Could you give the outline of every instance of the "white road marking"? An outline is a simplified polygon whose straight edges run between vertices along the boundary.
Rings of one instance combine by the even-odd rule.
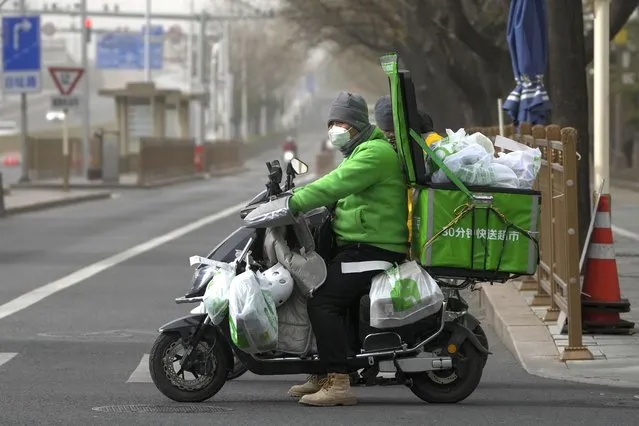
[[[614,233],[620,236],[634,240],[639,242],[639,234],[633,232],[616,226],[612,224],[611,228]]]
[[[152,383],[149,370],[149,354],[144,354],[141,359],[139,364],[130,376],[126,383]]]
[[[181,227],[143,243],[87,266],[57,280],[30,291],[0,306],[0,320],[16,313],[58,292],[82,282],[110,268],[186,235],[196,230],[230,216],[236,213],[251,200],[247,201],[240,203]],[[299,180],[300,184],[314,179],[313,174]]]
[[[17,353],[4,353],[0,352],[0,366],[8,362],[13,358],[19,354]]]

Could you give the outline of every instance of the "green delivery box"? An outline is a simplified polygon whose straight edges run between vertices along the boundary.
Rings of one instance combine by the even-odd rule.
[[[472,278],[482,281],[503,281],[518,275],[533,275],[536,271],[539,259],[539,231],[541,207],[541,194],[536,191],[520,189],[467,187],[424,142],[418,126],[417,107],[413,86],[408,71],[399,69],[398,54],[392,53],[380,57],[382,68],[389,78],[396,144],[408,187],[414,188],[411,249],[412,257],[433,274],[441,277]],[[430,182],[428,170],[441,169],[452,183],[446,184],[434,184]],[[425,167],[424,151],[429,168]]]
[[[469,187],[472,197],[452,184],[432,184],[427,187],[416,188],[413,201],[412,257],[433,273],[455,277],[475,277],[486,281],[507,279],[513,275],[533,275],[536,271],[539,258],[538,238],[539,234],[541,194],[537,191],[516,189]]]

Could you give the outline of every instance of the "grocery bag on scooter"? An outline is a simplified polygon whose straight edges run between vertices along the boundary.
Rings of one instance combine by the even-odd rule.
[[[269,291],[261,289],[259,281],[255,273],[250,269],[232,279],[229,297],[229,319],[230,333],[234,344],[243,351],[252,354],[275,350],[278,342],[278,322],[275,303]]]
[[[444,297],[436,281],[422,268],[414,260],[394,267],[374,277],[369,295],[370,299],[370,325],[375,328],[383,329],[388,328],[395,328],[411,324],[436,313],[441,309]]]
[[[219,325],[224,319],[228,313],[229,299],[229,294],[232,281],[236,274],[236,267],[235,263],[227,263],[219,262],[214,266],[206,266],[215,268],[214,274],[207,286],[203,299],[205,309],[213,324]]]

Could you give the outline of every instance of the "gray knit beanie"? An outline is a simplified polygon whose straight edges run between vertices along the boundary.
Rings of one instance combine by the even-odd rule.
[[[340,91],[331,106],[328,118],[328,126],[330,127],[332,123],[336,121],[345,123],[350,125],[360,132],[370,125],[368,114],[368,107],[366,101],[362,96],[344,91]]]
[[[374,107],[374,111],[376,124],[382,131],[390,132],[394,130],[394,126],[392,109],[391,98],[388,94],[378,99]]]

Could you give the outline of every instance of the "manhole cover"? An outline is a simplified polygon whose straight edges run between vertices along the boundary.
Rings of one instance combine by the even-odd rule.
[[[192,413],[219,413],[233,411],[232,409],[223,407],[207,405],[192,405],[116,405],[97,407],[95,407],[91,410],[106,413],[179,413],[183,414]]]

